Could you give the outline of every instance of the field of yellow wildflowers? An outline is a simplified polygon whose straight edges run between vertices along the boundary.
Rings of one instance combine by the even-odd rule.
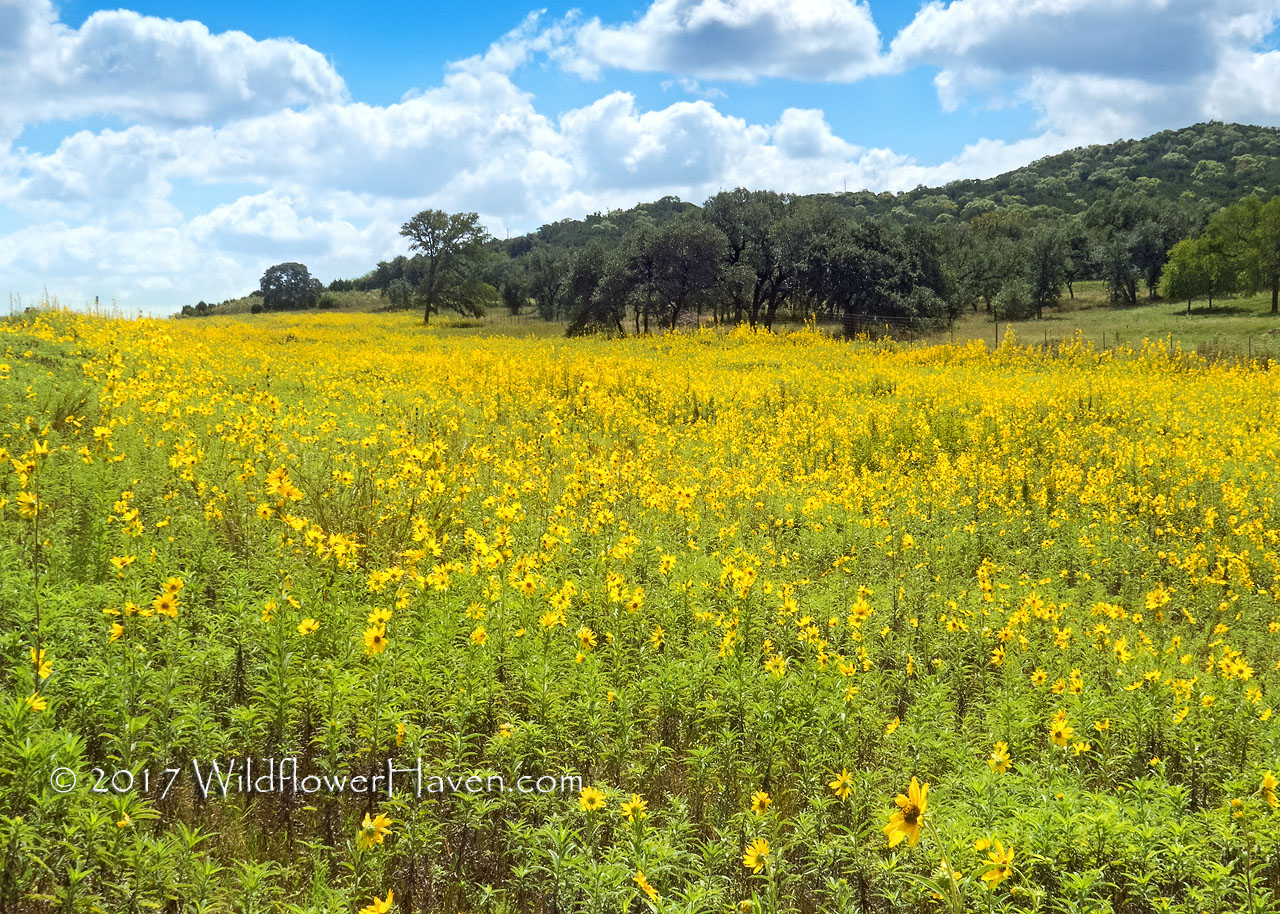
[[[1280,691],[1280,375],[1261,366],[1209,364],[1165,346],[1099,353],[1079,342],[1045,353],[1005,344],[930,347],[834,341],[815,334],[694,333],[635,340],[452,338],[402,315],[314,315],[192,321],[117,321],[48,311],[0,324],[0,648],[0,912],[905,912],[909,911],[1280,912],[1280,721],[1272,714]],[[450,790],[286,790],[272,765],[315,779],[377,776],[387,765],[420,766]],[[271,775],[262,789],[203,790],[199,772],[247,762]],[[517,778],[565,778],[572,789],[518,792]],[[498,776],[508,790],[458,790],[461,779]]]

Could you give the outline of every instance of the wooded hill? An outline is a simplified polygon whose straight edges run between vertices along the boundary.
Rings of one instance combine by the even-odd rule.
[[[635,207],[547,224],[532,233],[500,241],[487,235],[474,213],[421,212],[402,227],[411,253],[381,264],[360,279],[334,281],[330,290],[375,290],[393,307],[420,307],[426,320],[442,308],[475,315],[495,306],[570,322],[570,332],[644,332],[710,313],[718,321],[745,321],[770,327],[778,316],[815,314],[841,320],[853,331],[864,318],[934,326],[970,309],[1013,319],[1044,315],[1083,278],[1104,281],[1112,304],[1129,305],[1158,296],[1170,251],[1182,240],[1200,238],[1218,212],[1251,197],[1262,203],[1280,194],[1280,129],[1215,122],[1050,156],[1000,176],[899,193],[849,192],[803,195],[741,189],[721,192],[699,206],[670,197]],[[1171,294],[1183,300],[1277,286],[1268,232],[1275,207],[1236,209],[1229,226],[1219,220],[1212,244],[1187,249]]]
[[[827,202],[848,211],[853,218],[887,217],[898,222],[919,221],[938,223],[965,221],[1003,207],[1023,208],[1034,218],[1051,218],[1082,213],[1108,193],[1130,187],[1169,201],[1180,201],[1209,212],[1252,194],[1265,200],[1280,192],[1280,128],[1210,122],[1155,134],[1143,139],[1077,148],[1037,160],[1021,168],[987,179],[957,180],[938,188],[921,187],[902,193],[861,191],[797,195],[797,199]],[[537,242],[560,247],[579,247],[604,237],[620,237],[646,217],[659,226],[699,206],[669,197],[629,209],[556,222],[501,243],[512,256],[519,256]]]

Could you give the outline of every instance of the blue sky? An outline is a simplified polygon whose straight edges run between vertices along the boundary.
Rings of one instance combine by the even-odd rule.
[[[1130,137],[1210,119],[1280,125],[1280,53],[1274,49],[1280,0],[939,0],[635,0],[538,7],[520,3],[141,2],[119,9],[86,2],[0,0],[0,164],[0,287],[29,299],[45,288],[73,306],[97,296],[163,314],[190,302],[244,294],[272,262],[301,259],[323,280],[356,274],[405,249],[397,227],[419,209],[474,210],[497,235],[672,194],[698,202],[721,188],[741,185],[793,191],[894,190],[998,173],[1072,146]]]

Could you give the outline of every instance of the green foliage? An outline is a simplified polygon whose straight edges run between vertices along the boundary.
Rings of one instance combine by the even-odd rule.
[[[102,324],[56,313],[8,323],[0,385],[7,463],[0,485],[0,907],[7,911],[346,912],[394,890],[397,913],[649,911],[638,873],[662,893],[655,909],[723,913],[750,899],[753,913],[954,911],[1274,914],[1280,882],[1280,829],[1258,783],[1278,757],[1274,483],[1256,470],[1275,449],[1267,372],[1206,364],[1156,347],[1134,354],[847,344],[807,334],[702,333],[636,341],[466,341],[411,332],[405,316],[267,315],[256,321]],[[196,798],[188,775],[175,794],[56,792],[48,779],[56,766],[134,771],[200,758],[297,753],[309,770],[337,771],[422,757],[433,772],[578,772],[607,791],[604,810],[584,811],[577,794]],[[889,848],[882,830],[912,776],[931,782],[928,826],[917,846]],[[594,292],[608,266],[603,244],[577,252],[568,289]],[[988,888],[991,863],[973,843],[994,837],[1017,849],[1009,880]],[[386,652],[367,654],[362,633],[374,608],[394,611]],[[362,848],[357,837],[368,811],[392,818],[386,842]],[[1055,745],[1049,722],[1068,712],[1080,744]],[[49,648],[53,674],[42,683],[28,653],[34,638]],[[176,576],[182,605],[171,619],[153,603]],[[763,838],[770,850],[761,873],[743,866],[744,849]],[[1008,744],[1012,767],[997,773],[987,759],[996,740]],[[635,793],[649,804],[645,818],[627,821],[620,805]],[[36,491],[40,521],[22,516],[18,493]],[[260,371],[265,346],[278,357],[268,384]],[[907,293],[927,312],[928,286]],[[847,796],[830,784],[848,770]]]
[[[305,266],[294,261],[275,265],[267,269],[260,281],[260,290],[262,294],[264,310],[299,310],[317,307],[323,287],[318,280],[313,279]]]
[[[1014,281],[1004,285],[994,298],[993,307],[997,320],[1024,320],[1037,315],[1037,305],[1032,288],[1022,281]]]
[[[398,277],[389,283],[382,293],[392,308],[399,309],[406,309],[412,306],[414,290],[409,281],[402,277]]]
[[[480,224],[477,213],[446,213],[440,210],[427,210],[419,213],[401,227],[401,235],[410,239],[410,247],[421,257],[420,277],[415,289],[415,300],[424,310],[424,325],[442,306],[462,314],[483,315],[486,306],[493,303],[497,296],[496,290],[481,278],[486,246],[493,239]]]
[[[1215,297],[1239,290],[1252,293],[1264,288],[1271,292],[1273,314],[1280,313],[1280,195],[1265,204],[1256,197],[1248,197],[1215,213],[1200,237],[1182,241],[1172,249],[1162,282],[1171,296],[1187,300],[1189,310],[1192,299],[1207,298],[1211,306]]]
[[[1027,298],[1037,317],[1041,318],[1046,307],[1058,306],[1067,271],[1068,248],[1063,234],[1053,228],[1041,227],[1032,234],[1027,247],[1026,274]]]
[[[500,242],[489,238],[472,215],[426,211],[404,225],[415,255],[396,257],[349,284],[386,291],[396,280],[410,284],[427,321],[442,305],[469,314],[500,301],[514,314],[530,299],[543,320],[568,319],[575,334],[591,327],[641,332],[677,324],[683,313],[771,329],[779,318],[843,321],[851,326],[866,317],[917,330],[968,310],[992,312],[997,297],[1011,285],[1007,304],[1027,298],[1037,318],[1062,307],[1062,288],[1074,301],[1076,284],[1092,278],[1105,282],[1112,305],[1136,306],[1143,293],[1156,299],[1170,249],[1182,239],[1199,235],[1216,209],[1251,194],[1280,192],[1280,130],[1214,123],[1106,145],[1069,150],[1000,176],[901,193],[859,192],[799,195],[741,188],[719,192],[699,207],[670,196],[646,205],[547,224],[535,232]],[[1269,284],[1280,312],[1280,249],[1274,229],[1251,240],[1251,272],[1234,285],[1250,290]],[[597,247],[609,264],[592,294],[565,294],[576,256]],[[718,263],[704,270],[705,259],[686,252],[684,266],[672,250],[660,255],[659,248],[679,235],[689,240],[698,221],[714,230],[701,239],[702,250],[719,249]],[[892,255],[907,260],[897,273],[869,246],[848,239],[863,229],[894,239]],[[1253,226],[1280,218],[1269,210],[1255,214]],[[1213,287],[1216,295],[1234,286],[1223,274]],[[495,291],[488,291],[468,278],[474,274]]]

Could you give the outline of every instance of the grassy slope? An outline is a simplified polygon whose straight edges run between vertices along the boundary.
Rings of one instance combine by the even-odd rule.
[[[325,310],[343,311],[379,311],[386,309],[387,301],[376,292],[365,291],[333,292],[326,291],[325,295],[336,302],[336,306]],[[230,300],[217,304],[215,313],[220,315],[249,314],[254,303],[261,304],[261,299],[249,296]]]
[[[1059,308],[1047,310],[1043,320],[999,321],[998,327],[1001,340],[1010,328],[1023,343],[1051,343],[1073,337],[1077,332],[1100,348],[1126,344],[1139,349],[1143,339],[1171,338],[1174,342],[1206,354],[1247,355],[1280,359],[1280,318],[1270,316],[1270,294],[1219,301],[1210,310],[1204,302],[1196,302],[1188,316],[1185,302],[1159,301],[1130,308],[1111,308],[1100,282],[1077,283],[1075,299],[1065,298]],[[494,311],[481,320],[463,320],[447,314],[432,319],[432,328],[449,335],[486,336],[556,336],[564,332],[564,323],[548,323],[531,316],[513,318],[504,312]],[[950,340],[980,339],[994,342],[996,326],[987,312],[962,314],[953,328],[928,335],[925,342],[938,343]],[[822,326],[831,333],[839,332],[839,323],[827,322]]]
[[[1127,344],[1139,349],[1143,339],[1166,338],[1203,353],[1280,358],[1280,319],[1270,315],[1270,294],[1221,300],[1211,309],[1202,301],[1195,302],[1188,316],[1185,302],[1162,301],[1129,308],[1110,307],[1101,281],[1076,282],[1074,299],[1065,296],[1060,306],[1046,311],[1044,320],[998,321],[1000,339],[1011,328],[1017,339],[1025,343],[1051,343],[1073,337],[1077,332],[1100,348]],[[531,313],[514,318],[503,310],[493,309],[482,319],[463,318],[449,313],[432,317],[431,328],[450,335],[473,336],[553,337],[563,334],[566,323],[542,321]],[[952,328],[928,335],[926,341],[932,343],[978,339],[994,341],[997,329],[990,314],[985,312],[963,314]],[[333,293],[342,300],[336,311],[384,311],[385,300],[372,293]],[[245,307],[219,308],[219,314],[247,314],[249,299],[244,299]],[[823,324],[830,333],[839,332],[839,323]]]
[[[1143,339],[1169,338],[1186,348],[1208,353],[1280,357],[1280,318],[1270,316],[1270,294],[1216,301],[1211,310],[1204,301],[1195,302],[1188,316],[1185,302],[1160,301],[1129,308],[1111,308],[1100,282],[1076,283],[1076,299],[1064,299],[1061,307],[1046,311],[1044,320],[999,321],[1000,338],[1011,328],[1016,338],[1026,343],[1051,342],[1070,338],[1078,332],[1099,347],[1123,344],[1139,347]],[[990,314],[966,314],[955,322],[955,339],[994,339],[995,327]],[[950,339],[950,330],[930,336],[931,342]]]

